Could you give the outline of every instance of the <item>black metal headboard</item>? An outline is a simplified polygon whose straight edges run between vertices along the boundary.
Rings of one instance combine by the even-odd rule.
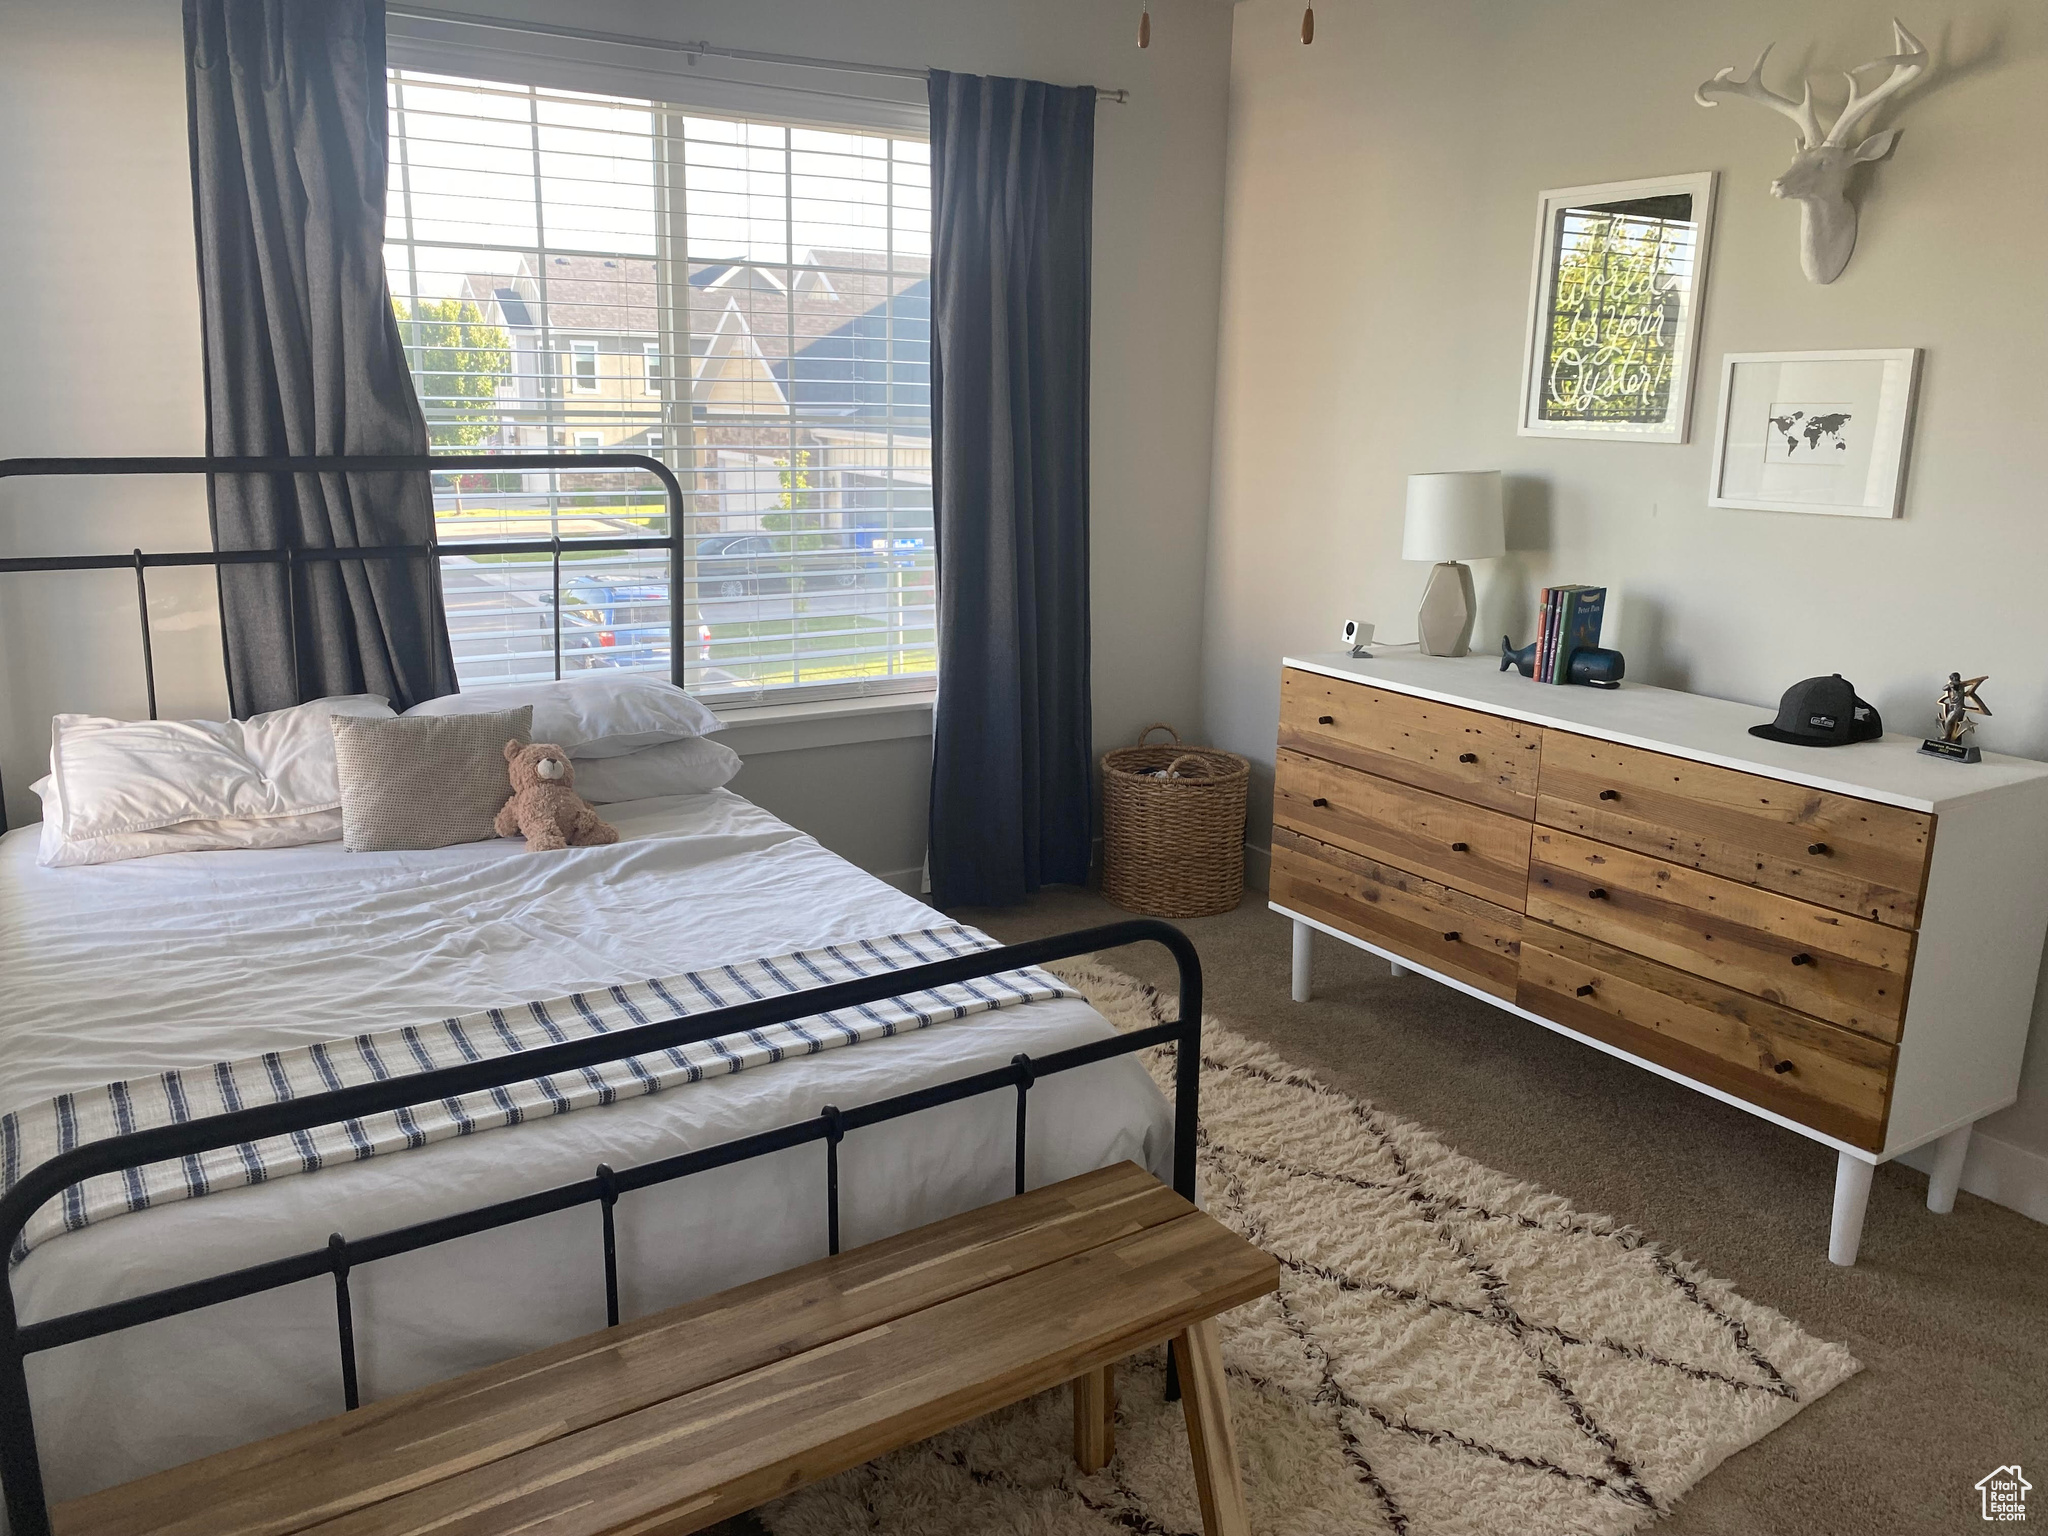
[[[640,469],[659,479],[668,505],[667,535],[563,539],[556,537],[461,542],[457,548],[462,555],[551,554],[555,592],[559,593],[562,553],[663,549],[669,551],[672,623],[678,556],[684,547],[683,490],[672,469],[645,454],[579,452],[281,457],[180,457],[20,458],[0,461],[0,479],[61,476],[230,475],[414,471],[433,472],[539,470],[573,473],[604,469]],[[287,593],[296,608],[298,566],[320,562],[416,559],[434,561],[449,553],[432,534],[426,544],[365,547],[309,547],[112,554],[0,557],[0,574],[130,569],[134,572],[149,718],[157,717],[157,696],[146,577],[150,569],[258,564],[285,565]],[[562,669],[562,603],[553,603],[552,648],[556,677]],[[683,685],[683,647],[671,641],[671,681]],[[290,625],[294,678],[301,678],[295,610]],[[0,800],[0,833],[7,829],[4,800]]]

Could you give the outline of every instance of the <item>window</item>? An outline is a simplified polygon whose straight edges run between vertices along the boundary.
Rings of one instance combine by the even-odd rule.
[[[601,432],[576,432],[575,437],[575,449],[580,452],[601,452],[604,446]]]
[[[569,349],[571,382],[574,389],[584,392],[596,392],[598,388],[598,345],[593,341],[571,341]]]
[[[444,580],[459,676],[464,683],[552,676],[554,611],[561,607],[564,673],[589,666],[667,670],[679,642],[690,688],[726,703],[929,688],[936,670],[929,360],[929,147],[901,130],[843,129],[711,113],[650,101],[392,70],[389,80],[391,170],[386,262],[436,449],[470,452],[582,448],[589,440],[661,452],[686,491],[678,557],[643,550],[563,558],[558,592],[548,559],[459,554],[463,541],[669,533],[667,505],[652,477],[636,471],[466,473],[436,478]],[[638,353],[645,387],[630,389],[623,362]]]

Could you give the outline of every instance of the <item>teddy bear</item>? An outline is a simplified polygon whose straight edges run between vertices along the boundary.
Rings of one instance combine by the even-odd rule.
[[[610,845],[619,841],[619,831],[604,821],[573,788],[574,774],[569,756],[561,746],[550,743],[523,743],[512,739],[504,747],[513,794],[496,815],[495,832],[502,838],[524,833],[529,851],[557,850],[570,846]]]

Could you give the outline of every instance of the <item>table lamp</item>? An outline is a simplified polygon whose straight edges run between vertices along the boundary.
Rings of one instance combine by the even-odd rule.
[[[1423,655],[1457,657],[1467,655],[1477,613],[1471,570],[1460,561],[1499,557],[1505,554],[1503,489],[1500,471],[1463,471],[1410,475],[1408,482],[1402,559],[1434,562],[1418,615],[1418,637]]]

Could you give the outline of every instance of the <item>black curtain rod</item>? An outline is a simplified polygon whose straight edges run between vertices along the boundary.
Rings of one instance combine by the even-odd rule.
[[[927,79],[931,72],[925,68],[883,65],[717,46],[702,40],[679,41],[621,34],[402,5],[387,7],[386,15],[400,18],[637,49],[650,49],[686,55],[692,62],[700,56],[789,67],[907,79]],[[1127,89],[1096,87],[1098,101],[1127,104],[1131,96]]]

